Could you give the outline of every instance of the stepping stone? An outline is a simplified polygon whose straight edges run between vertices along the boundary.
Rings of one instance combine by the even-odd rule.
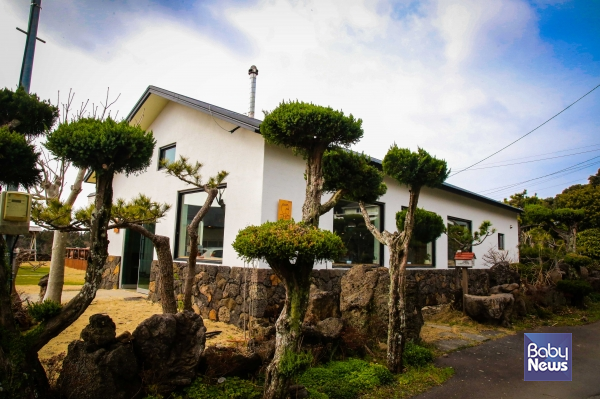
[[[489,340],[490,338],[485,336],[476,334],[468,333],[461,333],[461,335],[465,338],[475,341],[479,342],[483,342]]]
[[[458,335],[452,332],[443,332],[439,334],[439,337],[443,338],[454,339],[458,339],[462,338]]]
[[[484,330],[480,331],[480,334],[489,337],[495,337],[505,335],[502,332],[494,330]]]
[[[430,327],[447,331],[452,331],[452,328],[448,326],[439,325],[437,324],[425,323],[425,326],[429,326]]]
[[[447,340],[443,340],[435,342],[434,344],[439,350],[446,351],[450,351],[463,347],[470,345],[470,342],[465,340],[459,339],[451,339]]]

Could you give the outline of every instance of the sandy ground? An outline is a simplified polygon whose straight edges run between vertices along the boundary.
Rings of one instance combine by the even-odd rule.
[[[132,332],[140,322],[155,314],[161,314],[162,310],[159,304],[146,300],[146,295],[138,293],[133,290],[99,290],[94,300],[79,319],[47,344],[39,353],[39,357],[43,359],[51,357],[62,352],[66,352],[68,345],[71,341],[79,339],[80,332],[88,324],[90,316],[97,313],[106,313],[112,318],[116,325],[117,335],[127,331]],[[204,323],[208,331],[223,331],[220,335],[207,340],[207,345],[233,345],[243,340],[243,332],[236,327],[223,323],[210,321],[205,319]],[[31,301],[38,301],[39,286],[17,286],[17,290],[23,299],[27,298]],[[67,302],[77,294],[82,286],[65,286],[63,293],[63,303]]]

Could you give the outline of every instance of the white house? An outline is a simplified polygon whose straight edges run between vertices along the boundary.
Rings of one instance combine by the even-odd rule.
[[[291,201],[293,218],[300,221],[305,189],[303,158],[293,155],[291,150],[267,144],[259,132],[259,120],[150,85],[128,116],[131,123],[139,123],[142,128],[152,130],[157,141],[151,164],[147,171],[139,175],[117,175],[114,180],[114,197],[129,199],[142,192],[157,201],[173,205],[165,218],[154,226],[156,233],[170,237],[174,258],[184,260],[187,254],[186,227],[198,207],[204,202],[205,194],[167,174],[158,167],[161,158],[173,160],[181,155],[203,164],[202,175],[207,178],[222,170],[230,172],[221,194],[225,207],[215,202],[200,227],[201,263],[220,264],[227,266],[243,266],[231,245],[239,229],[277,219],[279,200]],[[482,257],[491,245],[517,254],[518,233],[517,224],[518,209],[449,184],[436,189],[424,188],[420,197],[419,206],[439,214],[449,223],[462,224],[476,229],[483,220],[490,220],[498,231],[483,244],[474,248],[477,258],[476,267],[483,267]],[[317,267],[338,267],[356,263],[370,263],[388,266],[388,249],[373,240],[372,235],[366,231],[356,203],[343,201],[334,209],[321,217],[320,227],[335,231],[343,237],[349,252],[341,259]],[[150,264],[156,256],[150,244],[133,231],[109,232],[109,254],[122,257],[120,286],[147,289]],[[408,204],[408,189],[387,177],[388,192],[376,203],[368,205],[371,218],[381,229],[395,230],[395,214]],[[455,249],[451,247],[445,234],[434,242],[413,248],[410,255],[411,267],[452,268]]]

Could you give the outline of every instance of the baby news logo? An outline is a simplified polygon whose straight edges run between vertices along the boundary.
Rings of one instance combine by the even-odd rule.
[[[524,333],[524,381],[572,381],[572,340],[571,333]]]

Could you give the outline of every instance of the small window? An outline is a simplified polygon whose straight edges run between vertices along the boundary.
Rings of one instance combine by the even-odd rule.
[[[448,216],[448,231],[453,226],[460,226],[466,229],[470,232],[472,232],[472,223],[470,220],[466,220],[452,217]],[[455,266],[455,262],[454,258],[457,251],[461,248],[457,243],[449,239],[448,240],[448,266]]]
[[[500,233],[498,233],[498,249],[500,250],[504,250],[505,248],[505,242],[504,238],[505,238],[504,234]]]
[[[161,165],[161,164],[163,160],[168,161],[166,162],[170,163],[175,161],[176,151],[176,146],[177,145],[174,144],[160,148],[159,153],[159,164],[158,168],[161,169],[165,167]]]

